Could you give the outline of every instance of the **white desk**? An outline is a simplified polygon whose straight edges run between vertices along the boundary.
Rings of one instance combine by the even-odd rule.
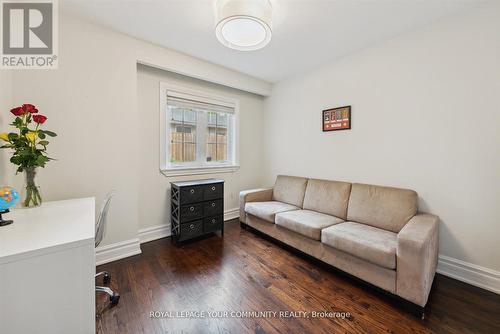
[[[15,223],[0,228],[0,333],[19,334],[31,333],[44,334],[64,334],[68,333],[95,334],[95,293],[94,289],[95,261],[94,238],[95,232],[95,198],[78,199],[43,203],[41,207],[30,209],[17,209],[3,217],[13,219]]]

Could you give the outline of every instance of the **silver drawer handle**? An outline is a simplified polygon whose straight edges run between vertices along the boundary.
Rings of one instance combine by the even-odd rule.
[[[214,203],[211,204],[212,207],[215,207],[216,205],[215,201]]]
[[[216,187],[214,186],[212,186],[211,189],[213,191],[215,191]]]
[[[195,190],[193,189],[191,189],[190,192],[192,194],[194,194]]]
[[[191,206],[189,210],[192,212],[193,212],[195,208],[192,206],[192,208]]]
[[[214,219],[213,218],[211,222],[214,224],[216,223],[216,220]]]
[[[190,229],[194,229],[195,225],[194,227],[194,224],[191,224],[190,227]]]

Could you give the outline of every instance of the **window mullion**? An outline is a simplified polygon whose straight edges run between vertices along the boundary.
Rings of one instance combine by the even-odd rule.
[[[206,147],[207,143],[208,121],[208,113],[198,111],[198,121],[197,128],[198,126],[197,137],[197,142],[196,146],[197,156],[197,162],[202,165],[206,164]]]
[[[182,143],[181,145],[182,151],[181,157],[182,155],[182,161],[185,161],[185,131],[181,132]],[[183,129],[185,125],[185,110],[182,110],[182,120],[181,125]]]
[[[219,115],[220,114],[216,113],[215,132],[215,161],[218,161],[218,124],[219,120],[218,119]]]

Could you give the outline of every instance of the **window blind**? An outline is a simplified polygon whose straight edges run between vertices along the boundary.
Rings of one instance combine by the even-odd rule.
[[[195,100],[188,97],[184,97],[174,96],[167,94],[167,105],[170,107],[174,107],[194,110],[211,111],[209,112],[227,113],[234,114],[235,110],[234,106],[218,104],[216,100],[211,101],[206,98],[206,102],[199,99]]]

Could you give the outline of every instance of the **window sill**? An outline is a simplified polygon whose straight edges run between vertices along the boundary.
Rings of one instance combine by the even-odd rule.
[[[168,177],[178,176],[193,175],[215,174],[224,173],[232,173],[237,171],[241,167],[238,165],[230,165],[226,166],[216,166],[194,167],[184,167],[164,169],[160,171],[164,175]]]

